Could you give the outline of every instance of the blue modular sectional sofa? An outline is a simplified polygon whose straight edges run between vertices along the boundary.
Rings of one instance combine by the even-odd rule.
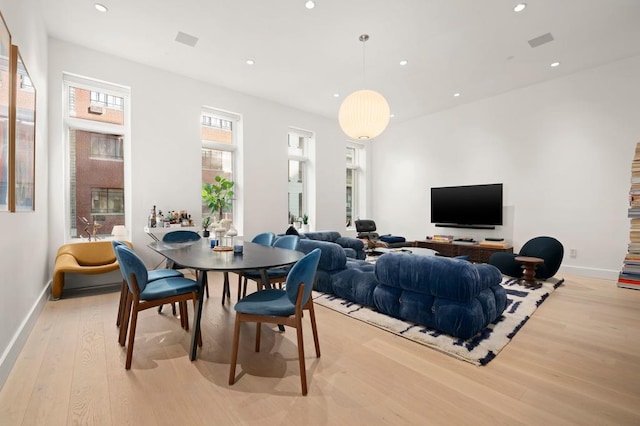
[[[309,239],[300,239],[298,249],[306,254],[317,248],[321,248],[321,255],[314,285],[314,289],[325,293],[334,294],[342,298],[367,306],[374,306],[373,293],[377,283],[375,279],[374,266],[363,260],[347,257],[345,249],[334,242]]]
[[[365,259],[366,255],[363,242],[356,238],[342,236],[338,231],[317,231],[315,232],[299,233],[301,239],[307,239],[319,241],[324,241],[336,243],[343,248],[347,256],[348,257],[363,260]]]
[[[344,249],[335,243],[312,239],[300,239],[298,250],[306,254],[317,248],[322,249],[314,289],[372,308],[391,316],[424,325],[454,336],[466,339],[475,335],[490,323],[499,318],[506,307],[506,292],[500,284],[502,275],[496,267],[485,264],[474,264],[464,260],[435,256],[426,256],[401,253],[388,253],[379,257],[375,265],[356,259],[348,258]]]
[[[486,264],[474,264],[464,260],[435,256],[424,256],[399,253],[388,253],[378,258],[375,269],[375,273],[378,284],[374,291],[374,303],[377,310],[391,316],[425,325],[451,335],[465,339],[472,337],[492,322],[499,318],[506,307],[507,302],[506,291],[500,284],[502,275],[496,267]]]

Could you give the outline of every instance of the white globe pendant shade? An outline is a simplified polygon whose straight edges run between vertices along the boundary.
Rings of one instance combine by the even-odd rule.
[[[390,119],[390,108],[385,98],[378,92],[371,90],[360,90],[352,93],[344,99],[339,110],[339,124],[345,134],[351,138],[356,139],[372,139],[380,135],[386,128]]]

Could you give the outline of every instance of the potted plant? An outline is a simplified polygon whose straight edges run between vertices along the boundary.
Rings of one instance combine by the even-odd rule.
[[[204,183],[202,190],[202,198],[209,208],[212,214],[217,215],[218,220],[223,220],[223,213],[225,209],[231,206],[234,193],[232,189],[235,182],[227,180],[225,177],[220,176],[216,176],[213,183]]]
[[[211,223],[211,217],[209,216],[205,216],[207,217],[203,217],[202,222],[202,226],[203,230],[202,232],[202,236],[206,238],[209,237],[210,233],[210,232],[208,229]]]
[[[302,231],[304,232],[308,232],[309,230],[308,220],[309,218],[307,214],[306,213],[301,217],[302,223]]]

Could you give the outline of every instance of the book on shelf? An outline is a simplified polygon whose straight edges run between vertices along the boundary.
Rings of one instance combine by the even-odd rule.
[[[484,240],[478,243],[479,247],[480,246],[495,248],[507,248],[509,244],[505,241],[490,241]]]

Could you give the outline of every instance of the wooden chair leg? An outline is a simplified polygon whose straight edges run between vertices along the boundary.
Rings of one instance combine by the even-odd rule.
[[[262,323],[258,322],[256,324],[256,335],[255,348],[255,352],[259,352],[260,348],[261,332],[261,324]]]
[[[135,337],[135,333],[137,324],[138,308],[138,300],[134,300],[133,303],[131,318],[131,323],[129,333],[129,339],[127,347],[127,355],[125,369],[129,370],[131,366],[133,349]]]
[[[123,280],[121,289],[119,305],[117,317],[116,326],[120,326],[122,322],[122,319],[124,311],[124,307],[126,300],[127,289],[127,285],[125,280]]]
[[[171,304],[172,308],[172,313],[175,317],[177,313],[176,311],[176,308],[175,303],[173,303]]]
[[[128,329],[131,312],[131,307],[133,299],[133,295],[127,290],[127,294],[124,309],[124,313],[120,327],[119,340],[120,346],[124,346]]]
[[[301,316],[296,316],[296,327],[297,337],[298,351],[300,372],[302,392],[303,395],[307,395],[307,389],[306,370],[304,354],[304,347],[302,329],[302,320]]]
[[[232,354],[230,366],[229,379],[229,385],[233,385],[235,381],[235,374],[237,361],[239,340],[240,324],[241,320],[240,319],[241,314],[236,313],[236,317],[235,321],[233,342],[232,347]]]
[[[313,300],[309,297],[308,307],[309,313],[312,329],[315,347],[316,352],[316,356],[319,358],[321,356],[319,342],[316,322],[314,306]]]
[[[183,302],[179,302],[180,307],[180,311],[181,321],[182,321],[184,330],[188,332],[189,330],[189,323],[187,306],[186,301],[181,301]]]

